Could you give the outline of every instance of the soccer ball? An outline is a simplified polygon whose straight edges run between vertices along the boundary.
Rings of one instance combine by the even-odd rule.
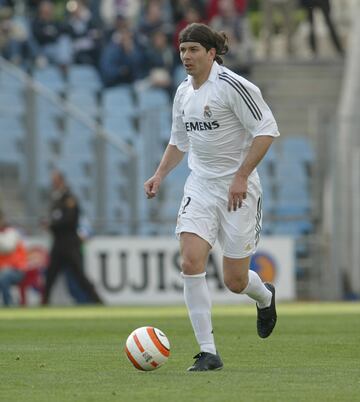
[[[130,361],[138,370],[149,371],[157,369],[167,361],[170,353],[170,344],[168,339],[164,333],[160,330],[150,326],[135,329],[129,336],[126,341],[125,352]]]

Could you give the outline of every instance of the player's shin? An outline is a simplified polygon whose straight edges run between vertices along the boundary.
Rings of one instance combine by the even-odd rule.
[[[202,352],[206,352],[216,354],[216,350],[212,328],[211,311],[211,300],[205,277],[206,273],[195,275],[188,275],[182,274],[184,281],[184,297],[188,312],[196,338]]]
[[[257,273],[249,269],[249,281],[247,287],[240,293],[245,294],[256,301],[259,308],[264,308],[269,306],[271,302],[272,294],[266,287]]]

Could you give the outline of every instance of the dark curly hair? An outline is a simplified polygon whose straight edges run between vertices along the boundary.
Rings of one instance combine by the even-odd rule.
[[[179,43],[188,42],[196,42],[201,44],[208,52],[211,48],[215,48],[216,52],[215,61],[220,64],[223,64],[223,60],[220,56],[225,54],[229,51],[228,44],[228,38],[226,34],[222,31],[218,32],[206,25],[201,23],[192,23],[186,27],[180,32],[179,37]]]

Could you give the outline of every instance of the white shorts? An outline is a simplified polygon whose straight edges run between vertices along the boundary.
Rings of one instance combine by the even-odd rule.
[[[182,232],[194,233],[208,242],[212,248],[216,241],[219,241],[224,256],[231,258],[244,258],[255,253],[260,236],[262,221],[262,191],[258,174],[254,172],[248,179],[248,187],[247,198],[243,200],[241,208],[231,212],[227,211],[229,188],[233,177],[229,177],[217,179],[206,179],[199,177],[192,173],[188,176],[184,189],[184,196],[179,210],[177,224],[175,232],[178,238]]]

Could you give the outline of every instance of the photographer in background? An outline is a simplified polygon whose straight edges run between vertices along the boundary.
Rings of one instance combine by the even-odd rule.
[[[78,202],[76,198],[67,185],[65,178],[61,172],[55,170],[52,174],[52,185],[50,215],[50,219],[48,226],[53,238],[53,242],[50,254],[50,264],[47,271],[43,304],[47,305],[50,301],[51,290],[60,272],[69,272],[83,292],[88,296],[90,302],[95,303],[102,303],[93,285],[85,275],[83,267],[82,242],[78,233],[80,210]]]

